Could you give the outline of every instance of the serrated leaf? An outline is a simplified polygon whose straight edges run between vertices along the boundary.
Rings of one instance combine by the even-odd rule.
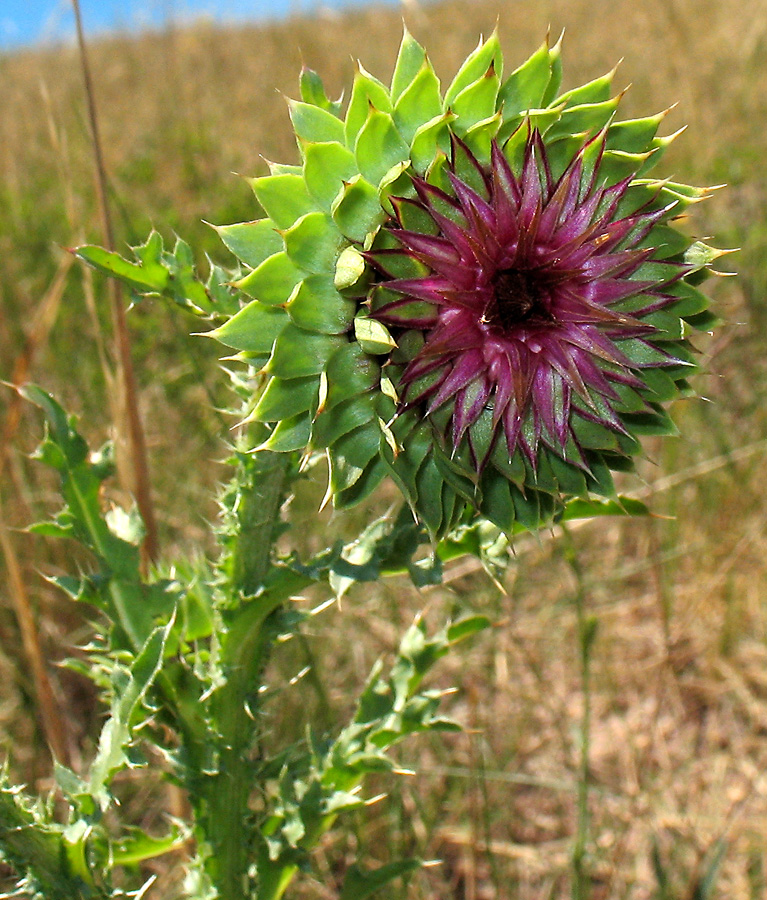
[[[94,268],[103,273],[115,277],[140,293],[161,293],[167,285],[169,274],[162,265],[155,263],[139,264],[131,263],[118,254],[97,246],[85,245],[75,249],[75,255]]]
[[[127,679],[121,684],[113,702],[110,716],[103,728],[99,740],[97,753],[88,773],[88,792],[100,801],[103,809],[109,805],[108,787],[114,774],[119,770],[129,765],[127,750],[132,738],[132,729],[143,701],[161,667],[165,645],[173,625],[174,619],[172,616],[167,625],[155,628],[149,635],[127,673]]]
[[[181,847],[189,840],[189,836],[185,829],[175,826],[168,834],[161,837],[154,837],[148,834],[142,829],[129,829],[129,834],[110,845],[110,854],[113,864],[117,866],[130,866],[163,855]]]

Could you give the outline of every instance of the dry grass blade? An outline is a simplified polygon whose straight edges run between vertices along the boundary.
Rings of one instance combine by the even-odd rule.
[[[58,761],[69,765],[69,753],[65,730],[47,671],[36,622],[22,574],[22,567],[4,520],[0,504],[0,540],[8,574],[8,585],[19,630],[21,634],[23,650],[32,674],[41,720],[51,751]],[[72,261],[71,257],[63,256],[53,282],[38,307],[24,347],[15,362],[12,372],[12,381],[16,386],[27,380],[36,353],[45,343],[56,318]],[[9,459],[9,452],[19,427],[23,400],[20,394],[14,393],[7,409],[0,440],[0,477]]]
[[[109,286],[111,301],[115,346],[118,365],[118,393],[119,415],[115,425],[118,432],[127,435],[133,484],[128,486],[134,495],[144,523],[145,533],[142,549],[145,563],[156,560],[159,551],[156,521],[152,499],[144,431],[138,408],[137,390],[121,287],[115,280],[110,280]],[[104,241],[107,249],[114,250],[114,238],[107,198],[106,175],[100,139],[94,93],[83,32],[79,0],[72,0],[76,23],[79,51],[84,80],[96,173],[96,189]]]
[[[51,750],[56,760],[66,765],[70,765],[67,739],[65,730],[47,671],[37,626],[22,574],[20,563],[3,518],[2,506],[0,503],[0,542],[8,573],[8,585],[21,635],[24,652],[29,664],[32,675],[43,728]]]
[[[67,254],[62,257],[55,277],[37,309],[23,348],[15,361],[11,377],[12,384],[18,386],[28,380],[34,358],[39,348],[45,344],[56,318],[66,283],[66,279],[73,262],[72,257]],[[7,409],[0,440],[0,478],[3,474],[8,460],[9,450],[14,441],[20,423],[23,400],[20,394],[14,392]]]

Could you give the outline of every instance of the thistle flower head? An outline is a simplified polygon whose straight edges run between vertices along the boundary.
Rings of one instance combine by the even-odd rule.
[[[483,168],[466,146],[453,136],[453,160],[446,171],[451,193],[414,176],[415,199],[395,201],[396,217],[387,227],[402,247],[367,256],[387,279],[387,259],[407,254],[429,270],[421,277],[384,280],[386,289],[400,296],[379,306],[375,317],[393,327],[422,329],[425,343],[399,376],[404,409],[421,406],[428,416],[444,407],[449,421],[445,441],[456,454],[466,437],[475,465],[482,470],[500,433],[510,458],[521,451],[535,471],[540,451],[547,450],[583,469],[588,468],[573,426],[576,414],[623,435],[629,434],[613,404],[621,404],[616,384],[641,391],[644,385],[636,370],[681,364],[671,353],[653,352],[652,338],[659,330],[644,319],[674,301],[660,289],[684,276],[682,263],[665,262],[666,273],[642,279],[642,267],[655,248],[639,246],[665,211],[644,209],[622,217],[617,213],[631,181],[630,176],[610,186],[598,183],[599,165],[584,173],[585,145],[555,181],[543,142],[538,130],[529,132],[518,177],[496,141],[492,141],[490,165]],[[472,440],[472,428],[491,410],[491,435],[479,453]],[[459,151],[474,170],[475,189],[456,175],[455,157]],[[428,233],[407,228],[408,204],[433,224]],[[604,132],[592,139],[602,155],[605,141]]]
[[[478,44],[444,93],[424,50],[406,31],[389,88],[359,66],[346,110],[328,98],[317,75],[303,71],[300,101],[289,102],[302,164],[272,165],[270,174],[251,181],[265,218],[219,228],[220,235],[246,268],[237,285],[244,300],[241,310],[211,333],[259,372],[263,383],[250,415],[272,429],[265,447],[275,451],[325,450],[330,464],[330,492],[339,507],[357,503],[390,475],[434,536],[448,533],[470,508],[508,532],[538,525],[555,514],[568,497],[613,492],[610,469],[625,469],[640,449],[639,435],[674,431],[662,405],[688,391],[685,376],[695,365],[688,331],[712,326],[706,299],[696,286],[719,253],[674,228],[678,216],[707,191],[648,177],[670,139],[656,135],[664,114],[619,121],[611,74],[561,94],[560,46],[546,43],[504,80],[498,35]]]

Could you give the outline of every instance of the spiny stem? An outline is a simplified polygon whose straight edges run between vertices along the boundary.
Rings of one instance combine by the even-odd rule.
[[[229,563],[225,568],[228,578],[226,589],[232,601],[248,604],[240,609],[253,613],[252,622],[237,635],[237,646],[228,651],[227,681],[219,690],[216,715],[221,740],[220,757],[216,775],[208,780],[207,809],[203,824],[212,850],[209,867],[220,900],[243,900],[249,896],[252,828],[248,827],[248,802],[252,786],[252,769],[249,755],[253,745],[254,724],[248,702],[256,693],[260,674],[267,661],[275,637],[267,621],[270,613],[261,614],[257,595],[267,576],[286,486],[289,462],[288,455],[259,451],[242,454],[234,480],[236,533]]]
[[[145,437],[137,402],[137,388],[121,287],[117,279],[109,279],[109,286],[116,352],[118,364],[120,392],[120,421],[123,413],[126,419],[127,440],[130,451],[130,463],[133,482],[132,488],[145,528],[145,536],[142,546],[145,562],[156,561],[159,550],[156,521],[152,499]],[[114,251],[114,237],[107,195],[107,182],[92,81],[83,31],[79,0],[72,0],[91,131],[96,177],[96,189],[104,242],[107,250]],[[122,420],[115,425],[120,428]]]

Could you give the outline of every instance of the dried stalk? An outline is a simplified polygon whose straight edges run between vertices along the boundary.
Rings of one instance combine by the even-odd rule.
[[[22,574],[22,568],[12,540],[5,524],[0,501],[0,542],[8,574],[8,586],[22,640],[22,646],[32,677],[43,728],[51,750],[56,759],[66,765],[71,765],[66,732],[48,674],[35,617]],[[13,366],[11,378],[15,386],[27,380],[36,352],[46,341],[57,315],[69,271],[73,262],[72,257],[64,256],[52,283],[38,307],[24,346]],[[14,392],[7,409],[0,439],[0,480],[10,457],[10,449],[21,421],[22,397]]]
[[[145,535],[142,547],[145,562],[155,561],[159,553],[156,521],[152,499],[145,436],[138,408],[136,383],[121,287],[116,280],[110,280],[109,286],[118,374],[118,401],[121,414],[115,424],[118,433],[124,432],[129,452],[132,483],[129,487],[134,496],[145,527]],[[94,93],[84,36],[79,1],[72,0],[76,23],[78,42],[90,123],[96,178],[96,189],[104,243],[108,250],[114,250],[114,237],[107,196],[107,182],[98,124]]]
[[[47,671],[36,622],[22,575],[21,567],[10,536],[3,520],[2,505],[0,502],[0,540],[8,574],[8,585],[21,635],[23,649],[31,670],[44,731],[51,750],[55,758],[65,765],[70,766],[69,753],[65,730]]]

